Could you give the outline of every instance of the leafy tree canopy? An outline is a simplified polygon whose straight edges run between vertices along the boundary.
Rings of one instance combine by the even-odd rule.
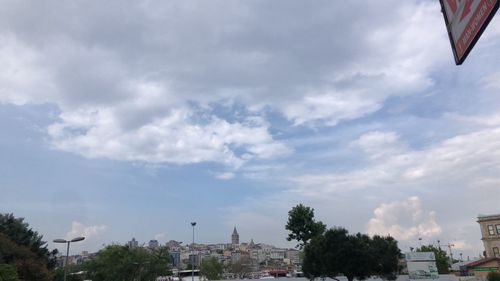
[[[87,272],[87,277],[95,281],[114,280],[154,280],[159,276],[164,276],[169,273],[170,259],[167,247],[162,247],[152,250],[140,247],[131,247],[119,245],[111,245],[103,249],[97,253],[96,257],[85,264],[85,268]]]
[[[19,281],[16,268],[14,265],[4,264],[0,264],[0,281]]]
[[[425,246],[425,245],[418,248],[417,248],[416,252],[434,252],[436,260],[436,264],[438,271],[439,274],[447,274],[449,273],[450,261],[448,256],[447,255],[446,251],[443,250],[432,245],[429,245]]]
[[[299,242],[297,247],[302,248],[314,237],[323,234],[326,228],[326,226],[321,222],[315,221],[314,216],[314,209],[305,206],[300,204],[291,209],[288,213],[288,221],[286,225],[286,228],[289,232],[287,239],[289,241],[295,240]]]
[[[343,228],[332,228],[325,231],[326,226],[322,223],[314,220],[313,209],[299,204],[289,212],[289,217],[287,228],[290,232],[288,240],[296,239],[301,242],[300,246],[304,248],[304,256],[302,269],[307,278],[311,279],[328,277],[333,278],[341,274],[351,281],[355,278],[362,280],[371,276],[378,276],[382,278],[391,280],[396,279],[399,268],[398,264],[401,253],[394,238],[378,236],[371,237],[362,233],[350,234]]]
[[[19,279],[24,280],[52,280],[52,274],[51,270],[54,266],[56,261],[55,256],[56,250],[51,252],[47,249],[46,242],[42,240],[42,236],[30,228],[28,224],[24,222],[24,218],[15,218],[13,214],[0,214],[0,264],[6,264],[15,267]]]
[[[200,274],[205,277],[209,280],[220,280],[222,276],[223,268],[222,264],[218,261],[218,259],[214,257],[210,257],[210,258],[203,259],[202,264],[201,262]]]
[[[17,218],[12,214],[0,214],[0,233],[2,233],[19,246],[23,246],[27,247],[34,253],[39,257],[48,261],[50,266],[55,266],[55,259],[50,259],[54,256],[55,252],[51,253],[47,248],[47,242],[43,241],[43,236],[29,227],[28,223],[24,222],[24,218]]]

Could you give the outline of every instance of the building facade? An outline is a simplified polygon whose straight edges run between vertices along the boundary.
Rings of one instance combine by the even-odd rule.
[[[133,248],[139,247],[138,246],[138,242],[135,238],[131,238],[133,239],[127,242],[128,247]]]
[[[495,215],[479,216],[477,221],[480,225],[481,232],[483,244],[485,249],[486,256],[487,258],[496,257],[500,257],[500,213]]]

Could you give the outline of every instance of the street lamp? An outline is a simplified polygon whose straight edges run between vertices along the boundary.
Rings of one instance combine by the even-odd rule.
[[[192,281],[194,281],[194,259],[195,261],[194,254],[194,250],[192,252],[192,261],[191,265],[192,269]],[[196,225],[196,222],[191,222],[191,225],[193,229],[192,234],[192,249],[194,249],[194,233],[194,229]]]
[[[52,241],[55,243],[67,243],[67,250],[65,262],[64,269],[64,281],[66,281],[67,271],[67,266],[68,262],[69,252],[70,243],[72,242],[76,242],[81,241],[85,239],[85,237],[77,237],[70,240],[60,239],[56,239]]]

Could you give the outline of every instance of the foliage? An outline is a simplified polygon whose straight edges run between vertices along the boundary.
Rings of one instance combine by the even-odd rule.
[[[306,276],[311,279],[318,277],[327,277],[334,278],[340,274],[345,275],[349,281],[355,278],[361,280],[371,276],[378,276],[384,279],[396,280],[398,269],[398,260],[401,254],[396,241],[391,237],[386,237],[376,236],[372,238],[366,235],[359,233],[352,235],[346,230],[342,228],[334,228],[326,231],[323,235],[315,237],[305,246],[304,251],[305,255],[302,268]]]
[[[0,264],[0,281],[18,281],[19,279],[17,273],[16,267],[14,265],[4,264]]]
[[[295,239],[302,243],[304,254],[302,269],[306,277],[311,279],[328,277],[333,278],[341,274],[351,281],[355,278],[360,280],[375,276],[390,280],[396,279],[399,268],[398,263],[401,253],[394,238],[378,236],[371,237],[360,233],[350,235],[345,228],[333,228],[325,231],[326,226],[322,223],[314,220],[313,209],[299,204],[289,212],[289,220],[286,228],[291,232],[288,240]]]
[[[397,273],[400,271],[399,258],[401,258],[401,253],[396,240],[390,236],[384,237],[376,235],[372,238],[370,246],[371,254],[373,258],[373,272],[377,274],[380,278],[387,280],[393,280],[397,279]]]
[[[488,273],[487,278],[488,281],[500,281],[500,273],[498,272],[497,272],[492,271]]]
[[[47,243],[43,240],[43,236],[39,234],[31,228],[29,226],[24,220],[23,218],[15,218],[13,214],[0,214],[0,233],[2,233],[8,237],[19,246],[23,246],[28,248],[40,258],[45,260],[49,268],[54,268],[56,263],[55,255],[57,254],[57,251],[50,252],[47,248]]]
[[[202,264],[201,262],[200,274],[205,277],[209,280],[220,280],[222,276],[223,268],[222,264],[218,261],[218,259],[214,257],[210,257],[210,258],[203,259]]]
[[[114,280],[153,280],[160,276],[164,276],[169,273],[170,257],[166,247],[160,247],[154,250],[150,250],[140,247],[132,247],[117,245],[110,245],[98,252],[95,258],[85,264],[85,268],[87,272],[87,278],[95,281]]]
[[[39,280],[43,281],[52,279],[51,269],[55,266],[56,259],[55,258],[56,251],[51,252],[47,249],[46,242],[42,240],[44,238],[26,224],[23,218],[15,218],[13,214],[0,214],[0,263],[15,266],[19,279],[24,280]]]
[[[296,240],[300,243],[296,246],[301,249],[314,237],[323,234],[326,228],[326,226],[321,222],[316,222],[314,218],[314,209],[305,206],[300,204],[291,209],[288,213],[288,221],[286,227],[286,229],[290,232],[287,238],[288,241]]]
[[[450,260],[445,251],[432,245],[429,245],[425,246],[425,245],[418,248],[417,248],[416,252],[434,252],[436,260],[436,264],[438,271],[439,274],[448,274],[450,265],[449,262]]]

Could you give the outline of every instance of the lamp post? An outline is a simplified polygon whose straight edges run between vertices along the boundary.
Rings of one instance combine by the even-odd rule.
[[[194,259],[195,261],[194,254],[194,249],[192,252],[192,265],[191,263],[192,271],[192,281],[194,281]],[[192,232],[192,250],[194,247],[194,229],[196,225],[196,222],[191,222],[191,225],[193,229]]]
[[[52,241],[55,243],[66,243],[67,245],[67,250],[65,262],[64,269],[64,281],[66,281],[67,273],[67,267],[69,255],[69,251],[70,243],[72,242],[76,242],[81,241],[85,239],[85,237],[77,237],[70,240],[60,239],[56,239]]]

